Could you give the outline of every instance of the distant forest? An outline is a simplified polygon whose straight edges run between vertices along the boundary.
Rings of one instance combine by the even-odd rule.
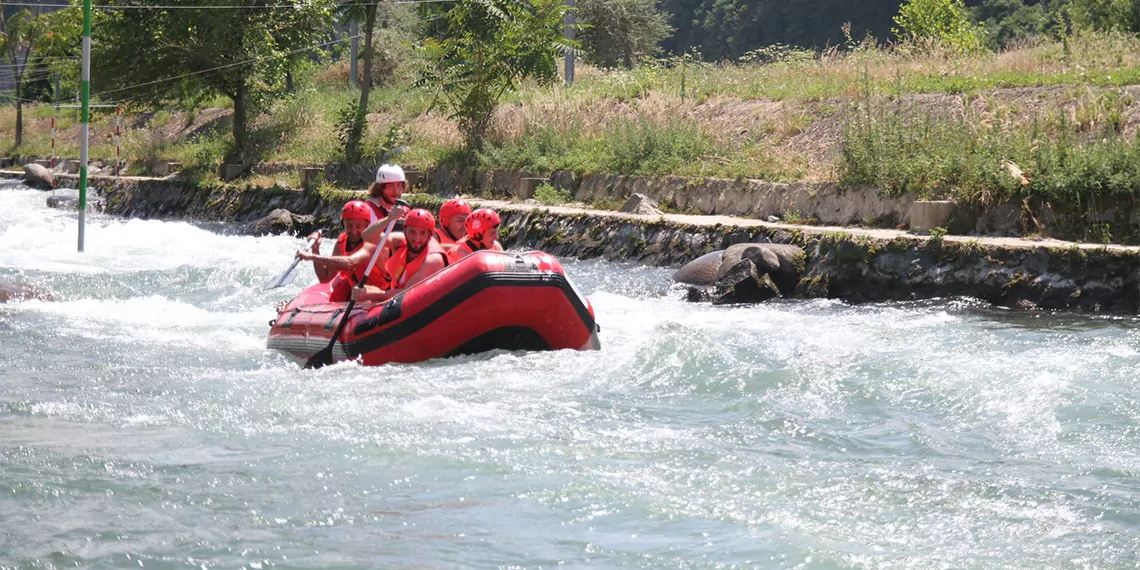
[[[774,44],[780,44],[817,49],[846,44],[844,24],[850,23],[849,37],[857,42],[869,35],[882,42],[894,40],[892,18],[899,12],[900,0],[659,0],[656,8],[667,15],[674,32],[659,44],[665,53],[680,54],[695,50],[708,60],[735,59],[754,49]],[[965,0],[972,18],[985,32],[985,43],[996,50],[1015,38],[1056,34],[1067,29],[1064,7],[1072,0]]]

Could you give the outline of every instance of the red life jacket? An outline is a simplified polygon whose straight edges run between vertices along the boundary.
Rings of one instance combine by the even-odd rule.
[[[373,217],[369,223],[373,223],[388,216],[389,208],[381,203],[381,200],[374,198],[369,198],[364,202],[372,209]]]
[[[475,244],[470,238],[466,237],[456,242],[454,246],[448,253],[448,262],[452,264],[477,251],[486,250],[502,251],[502,247],[496,239],[495,246],[490,248]]]
[[[446,229],[441,228],[437,228],[434,233],[435,237],[441,245],[447,246],[456,244],[457,240],[451,237],[449,233]]]
[[[346,256],[351,254],[358,250],[363,246],[364,240],[362,239],[350,250],[346,250],[347,238],[347,232],[342,232],[338,237],[333,249],[332,256]],[[349,270],[342,270],[338,273],[353,283],[358,282],[359,277],[367,266],[367,261]]]
[[[435,240],[429,239],[424,252],[415,259],[409,262],[407,259],[408,249],[406,242],[396,250],[388,260],[384,268],[390,281],[390,290],[403,290],[407,283],[420,269],[426,259],[432,255],[442,255],[445,267],[448,263],[448,257],[442,248]]]

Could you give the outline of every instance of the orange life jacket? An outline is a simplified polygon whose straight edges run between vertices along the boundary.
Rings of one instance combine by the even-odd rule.
[[[432,255],[439,255],[443,257],[445,267],[449,261],[447,255],[440,245],[434,240],[429,239],[424,252],[410,263],[407,259],[408,249],[406,241],[389,258],[384,268],[389,280],[390,289],[400,290],[404,289],[409,279],[418,272],[426,259]]]
[[[490,248],[475,244],[470,238],[466,237],[456,242],[448,254],[448,263],[452,264],[477,251],[485,250],[502,251],[502,247],[496,239],[494,246]]]
[[[441,245],[448,246],[456,244],[457,240],[451,237],[449,233],[446,229],[442,228],[437,228],[434,233],[435,237]]]
[[[346,256],[351,254],[358,250],[363,246],[364,240],[360,240],[351,250],[347,250],[347,232],[342,232],[338,237],[333,249],[332,256]],[[339,273],[346,279],[355,284],[359,281],[359,277],[367,266],[367,261],[349,270],[341,270]]]

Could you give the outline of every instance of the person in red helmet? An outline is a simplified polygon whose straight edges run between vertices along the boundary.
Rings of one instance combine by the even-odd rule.
[[[344,255],[322,256],[315,251],[298,251],[296,257],[322,265],[332,271],[340,272],[330,283],[330,302],[343,302],[349,299],[350,290],[364,278],[366,284],[383,287],[387,287],[388,279],[384,269],[383,259],[389,256],[397,243],[403,243],[403,234],[393,231],[384,244],[379,244],[385,228],[380,227],[382,223],[373,223],[365,228],[361,234],[363,242],[357,249]],[[377,264],[367,276],[362,275],[367,268],[377,247],[383,247],[385,251],[378,255]],[[395,204],[389,213],[402,223],[406,210],[405,206]]]
[[[466,236],[466,220],[472,209],[463,199],[450,199],[442,205],[439,212],[439,227],[435,232],[435,237],[445,249],[449,249]]]
[[[347,256],[361,248],[364,242],[362,233],[369,225],[373,217],[371,208],[363,201],[355,200],[346,203],[342,209],[341,220],[344,230],[338,237],[334,246],[331,256]],[[315,272],[320,283],[327,283],[335,277],[338,271],[314,259],[313,264]],[[320,233],[316,232],[308,237],[314,240],[311,250],[313,254],[319,254],[319,248],[321,241]],[[358,268],[350,268],[346,276],[352,278],[354,283],[366,266]]]
[[[351,292],[351,298],[359,302],[378,302],[387,300],[404,290],[426,279],[448,265],[447,254],[433,237],[436,229],[435,217],[426,209],[414,209],[404,219],[404,231],[402,235],[392,234],[388,242],[393,250],[390,255],[388,249],[380,252],[377,264],[383,267],[383,279],[386,283],[384,287],[373,284],[373,277],[369,275],[369,283],[363,288],[354,288]]]
[[[454,263],[467,256],[477,251],[485,250],[504,251],[498,240],[498,230],[500,222],[500,217],[494,210],[486,208],[480,208],[471,213],[466,219],[466,237],[458,241],[448,254],[449,263]]]

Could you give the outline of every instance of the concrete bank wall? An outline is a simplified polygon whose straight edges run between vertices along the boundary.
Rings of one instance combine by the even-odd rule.
[[[949,296],[971,296],[1004,306],[1136,314],[1140,308],[1140,255],[1136,247],[1096,246],[1016,240],[917,237],[886,230],[849,230],[767,223],[751,220],[688,215],[642,216],[568,208],[543,208],[489,201],[503,216],[502,237],[508,247],[541,249],[557,255],[632,261],[661,266],[677,266],[701,255],[740,242],[794,243],[808,252],[806,275],[797,288],[798,296],[836,298],[854,302],[916,299]],[[302,234],[317,226],[335,233],[341,205],[358,194],[343,192],[306,192],[286,189],[233,186],[202,187],[182,181],[94,177],[91,184],[105,200],[107,213],[132,217],[230,223],[234,232],[280,208],[305,217],[307,226],[294,228]],[[429,195],[408,195],[413,205],[437,210],[443,199]]]

